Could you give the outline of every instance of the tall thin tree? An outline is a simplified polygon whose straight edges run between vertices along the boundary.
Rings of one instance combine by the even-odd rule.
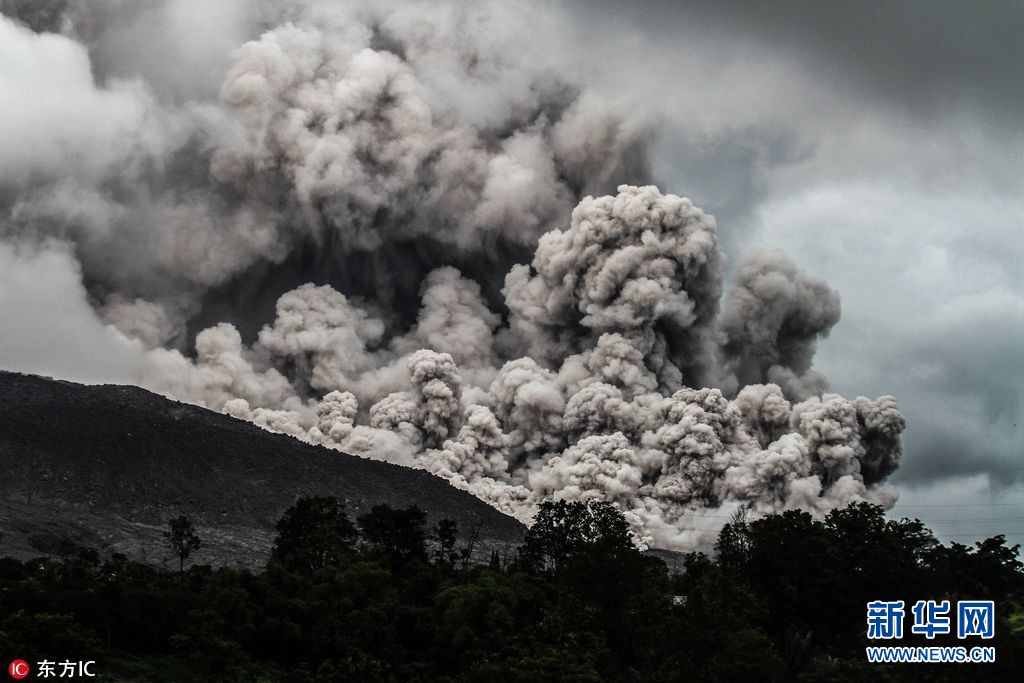
[[[194,526],[188,518],[183,515],[169,520],[169,530],[164,532],[164,536],[172,553],[179,559],[179,572],[183,570],[184,562],[191,556],[193,552],[201,547],[201,541],[196,533]]]

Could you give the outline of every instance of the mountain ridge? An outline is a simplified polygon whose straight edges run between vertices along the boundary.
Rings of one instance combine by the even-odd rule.
[[[58,554],[70,542],[160,565],[168,561],[162,534],[168,519],[183,513],[192,520],[205,544],[194,559],[201,564],[258,566],[268,558],[277,519],[300,495],[335,495],[353,518],[379,502],[402,508],[414,503],[426,512],[430,525],[446,517],[458,522],[463,545],[476,532],[474,557],[486,559],[493,549],[506,554],[523,540],[524,525],[429,472],[363,458],[313,445],[198,406],[177,402],[131,385],[89,385],[0,370],[0,537],[0,554],[21,557]]]

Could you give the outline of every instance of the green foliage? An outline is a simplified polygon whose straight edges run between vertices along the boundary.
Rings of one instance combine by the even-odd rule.
[[[0,621],[0,653],[37,652],[52,659],[60,656],[66,658],[75,654],[95,652],[101,646],[96,635],[78,623],[73,616],[66,614],[40,613],[31,613],[24,610],[19,610]]]
[[[614,558],[636,552],[626,519],[613,504],[601,501],[545,501],[540,507],[525,539],[524,557],[537,568],[550,567],[556,569],[574,559],[583,556],[597,556]]]
[[[164,536],[173,555],[179,559],[179,571],[184,570],[184,562],[191,556],[193,552],[201,547],[201,542],[191,521],[186,516],[180,516],[169,520],[169,530],[164,532]],[[93,555],[89,556],[86,550],[86,557],[98,562],[98,555],[93,551]]]
[[[106,679],[159,681],[741,681],[907,681],[923,679],[922,666],[875,666],[864,661],[866,600],[986,598],[997,602],[995,665],[927,665],[928,680],[1010,680],[1024,665],[1024,572],[1017,548],[998,536],[969,547],[940,544],[918,520],[887,520],[881,508],[859,503],[818,520],[796,511],[755,520],[737,517],[721,531],[715,555],[687,554],[678,573],[670,573],[662,561],[636,550],[623,515],[606,503],[544,503],[516,562],[504,563],[494,553],[487,567],[456,562],[457,527],[443,520],[431,529],[434,551],[426,553],[426,517],[417,509],[372,508],[353,525],[334,498],[302,498],[281,517],[272,560],[261,572],[200,566],[173,573],[77,547],[66,547],[61,560],[0,561],[0,650],[28,658],[96,659]]]
[[[458,538],[458,526],[455,521],[447,519],[442,519],[435,527],[433,533],[433,539],[437,545],[436,552],[436,560],[441,564],[454,564],[456,557],[456,553],[455,549]]]
[[[394,509],[386,505],[375,505],[370,512],[359,517],[358,522],[363,538],[370,551],[387,559],[394,568],[404,567],[413,562],[426,560],[425,514],[414,506],[404,509]]]
[[[286,511],[277,524],[278,535],[272,550],[272,559],[292,570],[309,573],[340,563],[351,555],[357,531],[348,518],[341,503],[334,497],[302,497]]]

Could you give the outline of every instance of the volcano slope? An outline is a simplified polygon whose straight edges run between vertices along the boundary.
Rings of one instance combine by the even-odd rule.
[[[203,564],[258,566],[268,559],[277,519],[301,495],[332,495],[343,501],[352,519],[379,503],[402,508],[414,504],[426,512],[430,526],[445,517],[458,522],[461,548],[472,544],[474,559],[485,560],[494,551],[509,553],[523,540],[523,524],[427,472],[348,455],[269,432],[248,423],[192,405],[175,402],[134,386],[88,385],[0,371],[0,554],[20,558],[60,554],[73,544],[94,547],[102,553],[121,552],[134,559],[158,565],[171,564],[162,534],[170,518],[183,514],[193,522],[203,543],[192,559]]]

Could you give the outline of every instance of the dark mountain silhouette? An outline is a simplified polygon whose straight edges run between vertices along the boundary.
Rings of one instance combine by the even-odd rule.
[[[136,387],[112,385],[92,386],[0,371],[0,554],[21,557],[60,554],[73,542],[160,565],[169,560],[162,534],[170,517],[184,514],[193,521],[204,544],[193,558],[199,563],[260,565],[268,558],[277,519],[301,495],[333,495],[344,502],[351,518],[382,502],[397,508],[415,504],[427,513],[430,525],[445,517],[458,522],[461,547],[475,535],[474,557],[487,558],[493,548],[503,552],[521,543],[525,529],[521,523],[427,472],[370,460],[304,444],[290,437],[267,432],[251,424],[195,406],[172,401]]]

